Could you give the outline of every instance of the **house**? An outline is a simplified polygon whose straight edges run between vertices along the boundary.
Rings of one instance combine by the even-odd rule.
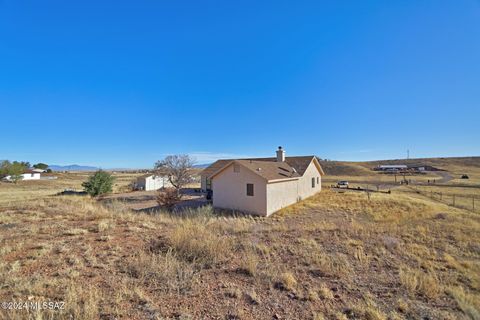
[[[380,165],[373,169],[376,171],[393,172],[395,172],[406,171],[408,168],[408,166],[406,165]]]
[[[36,173],[46,173],[47,171],[46,169],[34,168],[33,168],[30,170]]]
[[[167,187],[171,185],[167,177],[163,176],[161,176],[149,173],[141,176],[137,178],[135,185],[135,189],[140,190],[148,191],[159,190],[159,189]]]
[[[21,180],[40,180],[41,178],[41,174],[32,170],[25,170],[21,175]],[[8,175],[4,177],[3,180],[8,181],[12,181],[11,177],[12,176]]]
[[[207,168],[201,173],[202,179],[202,189],[212,190],[213,207],[218,208],[235,210],[258,215],[267,216],[283,208],[307,198],[321,191],[321,180],[324,173],[318,160],[315,156],[286,157],[284,149],[280,146],[276,153],[276,157],[268,158],[261,158],[226,160],[219,160]]]

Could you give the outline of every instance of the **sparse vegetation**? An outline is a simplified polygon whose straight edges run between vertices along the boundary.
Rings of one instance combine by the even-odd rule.
[[[192,182],[194,159],[188,155],[182,154],[184,155],[170,155],[159,161],[155,162],[155,169],[158,174],[161,175],[167,176],[169,181],[178,193],[179,197],[181,196],[180,191],[183,188],[188,184]]]
[[[122,201],[101,202],[94,198],[75,196],[49,196],[70,185],[80,186],[87,174],[60,175],[54,186],[39,181],[39,187],[21,182],[17,186],[0,182],[0,301],[42,299],[66,302],[66,310],[31,313],[31,319],[111,318],[126,319],[165,318],[254,318],[349,319],[395,319],[428,317],[432,319],[478,319],[480,314],[480,253],[479,249],[480,217],[472,212],[398,190],[389,195],[372,193],[370,200],[362,193],[336,193],[325,189],[319,194],[268,218],[234,217],[216,214],[210,207],[171,212],[161,210],[147,214],[133,211]],[[0,310],[0,319],[26,319],[25,311]],[[114,190],[129,182],[132,176],[118,175]],[[474,181],[477,175],[468,172]]]
[[[94,197],[108,193],[112,192],[113,182],[114,182],[114,178],[111,174],[107,172],[102,170],[98,170],[85,182],[82,185],[87,193],[91,196]]]
[[[290,272],[283,272],[279,277],[276,283],[277,287],[281,289],[290,291],[294,291],[297,285],[297,281],[294,275]]]
[[[179,194],[175,188],[166,188],[158,191],[156,199],[158,204],[161,206],[166,208],[171,209],[181,200],[181,198]]]
[[[28,169],[30,165],[28,162],[21,162],[15,161],[11,162],[7,160],[5,160],[0,162],[0,179],[6,176],[9,176],[9,180],[15,184],[19,181],[23,179],[23,175],[24,171]]]

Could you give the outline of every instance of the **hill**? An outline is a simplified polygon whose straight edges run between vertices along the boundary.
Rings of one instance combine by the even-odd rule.
[[[361,162],[339,161],[326,161],[324,160],[320,161],[324,170],[327,175],[344,176],[355,176],[370,175],[374,174],[371,169],[381,164],[428,165],[441,169],[454,172],[460,172],[469,168],[475,171],[480,170],[480,157],[475,156],[473,157],[450,157],[428,158],[402,159],[384,160],[380,160]]]

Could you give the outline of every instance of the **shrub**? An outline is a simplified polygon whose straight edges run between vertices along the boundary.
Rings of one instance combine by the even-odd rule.
[[[127,272],[131,277],[136,278],[158,291],[169,293],[181,293],[188,292],[196,281],[196,272],[191,264],[177,258],[176,254],[171,249],[166,252],[161,254],[149,253],[141,251],[128,259],[127,264]]]
[[[294,291],[297,285],[297,282],[294,276],[291,272],[285,272],[281,274],[276,283],[277,288],[288,291]]]
[[[437,298],[442,292],[442,288],[437,278],[434,274],[428,274],[423,272],[419,270],[414,270],[407,268],[402,268],[399,273],[400,279],[401,284],[412,294],[421,294],[431,299]]]
[[[211,266],[227,258],[231,249],[231,244],[228,238],[216,234],[213,229],[208,226],[205,222],[200,219],[186,219],[178,223],[177,227],[173,229],[169,238],[172,247],[178,255],[187,261],[200,263],[206,266]]]
[[[241,257],[240,264],[240,271],[241,271],[250,276],[255,276],[257,273],[258,266],[259,264],[259,260],[257,254],[251,249],[247,249]]]
[[[323,283],[319,290],[319,295],[321,298],[326,300],[330,300],[334,299],[334,296],[331,290],[324,284]]]
[[[90,196],[94,197],[108,193],[112,192],[113,182],[114,182],[114,178],[111,174],[107,172],[102,170],[97,170],[94,174],[90,176],[88,180],[82,184],[85,190]]]
[[[166,188],[166,189],[159,191],[156,199],[158,204],[161,206],[168,207],[166,208],[172,209],[180,200],[181,199],[179,194],[175,188]]]

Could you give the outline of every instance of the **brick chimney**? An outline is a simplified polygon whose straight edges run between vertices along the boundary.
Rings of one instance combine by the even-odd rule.
[[[285,152],[282,147],[283,146],[279,146],[277,151],[276,152],[276,161],[279,162],[284,162],[285,160]]]

